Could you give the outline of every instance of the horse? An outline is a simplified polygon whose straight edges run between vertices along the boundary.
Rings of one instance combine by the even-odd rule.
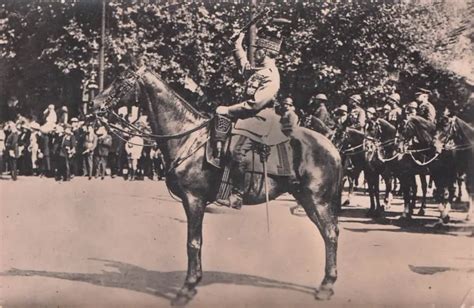
[[[396,132],[396,128],[386,120],[382,119],[378,119],[375,121],[368,121],[366,125],[366,137],[364,141],[365,161],[364,175],[367,181],[371,207],[368,214],[378,216],[386,209],[390,207],[392,198],[391,192],[392,184],[392,171],[390,165],[394,158],[394,154],[396,147],[395,142]],[[383,178],[386,187],[383,206],[380,205],[379,190],[379,175]]]
[[[364,144],[365,134],[359,130],[348,127],[342,130],[338,130],[333,136],[333,142],[339,150],[340,154],[342,158],[344,174],[344,181],[347,180],[349,185],[347,199],[342,205],[349,205],[352,193],[354,189],[354,184],[365,167],[365,151],[363,148]]]
[[[166,185],[171,192],[181,199],[187,219],[187,253],[188,259],[187,274],[183,285],[172,302],[173,305],[183,305],[190,301],[197,293],[196,288],[203,276],[201,261],[202,235],[203,218],[206,206],[216,200],[216,188],[220,183],[223,171],[206,163],[205,145],[211,131],[211,119],[194,108],[180,96],[158,75],[144,65],[139,66],[132,61],[128,69],[123,73],[106,89],[95,98],[93,102],[96,116],[113,113],[112,108],[121,104],[129,105],[140,101],[140,107],[147,114],[153,136],[157,141],[167,166]],[[290,137],[290,144],[293,151],[292,166],[296,179],[291,180],[287,177],[268,177],[268,195],[271,200],[284,193],[289,191],[303,207],[307,215],[320,231],[325,243],[325,275],[319,288],[315,290],[315,299],[328,300],[334,294],[333,287],[337,277],[336,263],[338,240],[338,220],[336,212],[341,203],[341,191],[342,173],[341,160],[337,150],[326,137],[305,128],[294,129]],[[244,205],[261,204],[266,200],[265,192],[253,190],[244,195]]]
[[[468,212],[466,220],[470,220],[473,216],[474,182],[474,163],[473,159],[474,155],[474,128],[459,117],[455,116],[451,118],[440,118],[439,137],[444,146],[444,151],[451,151],[456,163],[455,166],[458,179],[460,175],[466,175],[465,179],[466,189],[469,195]],[[459,195],[461,190],[461,185],[458,180]]]
[[[396,171],[400,181],[404,199],[404,211],[401,218],[411,218],[415,206],[416,196],[416,189],[415,174],[425,175],[431,172],[436,188],[435,198],[440,202],[439,208],[441,214],[440,218],[442,222],[446,223],[450,221],[449,212],[450,205],[449,200],[449,187],[451,187],[456,179],[456,173],[453,156],[448,152],[441,150],[441,144],[436,136],[436,128],[434,124],[420,116],[410,116],[405,121],[400,132],[405,149],[399,155],[396,167],[392,170]],[[423,193],[422,206],[418,215],[424,215],[425,199],[426,179],[423,184]]]

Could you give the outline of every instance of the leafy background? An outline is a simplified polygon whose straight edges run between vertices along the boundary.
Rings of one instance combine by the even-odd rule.
[[[361,93],[365,105],[383,105],[387,96],[395,90],[401,94],[403,104],[412,100],[417,87],[430,88],[435,94],[432,99],[437,107],[449,106],[459,111],[468,99],[472,90],[473,70],[473,28],[474,4],[460,1],[430,2],[414,5],[407,3],[386,4],[358,3],[301,1],[293,3],[265,3],[260,2],[259,8],[269,7],[271,16],[287,18],[292,22],[283,29],[284,41],[277,63],[282,77],[280,97],[292,96],[300,108],[308,108],[311,96],[319,92],[327,93],[332,106],[344,103],[351,94]],[[106,85],[118,74],[125,55],[129,53],[142,57],[181,94],[202,111],[211,111],[219,104],[231,104],[237,101],[243,90],[242,79],[238,75],[232,56],[232,48],[227,42],[234,29],[242,27],[248,20],[250,6],[240,3],[218,2],[185,2],[172,5],[146,1],[122,1],[112,0],[107,3]],[[81,95],[81,86],[97,65],[101,10],[100,1],[80,1],[73,3],[58,3],[8,0],[0,5],[0,108],[4,116],[8,98],[17,95],[24,115],[35,116],[48,104],[67,105],[73,115],[77,114]],[[183,87],[185,76],[189,76],[202,87],[207,96],[207,100],[201,100]]]

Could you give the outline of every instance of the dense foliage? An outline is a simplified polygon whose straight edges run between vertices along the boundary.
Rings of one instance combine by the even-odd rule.
[[[454,60],[466,61],[466,54],[472,54],[472,25],[469,18],[473,12],[473,7],[464,7],[460,10],[443,4],[429,4],[423,6],[312,2],[308,1],[294,4],[264,4],[271,9],[270,16],[289,18],[292,22],[284,28],[284,44],[277,62],[282,78],[280,95],[294,97],[297,104],[304,108],[314,93],[325,92],[334,104],[342,103],[352,94],[361,93],[367,105],[383,104],[385,98],[395,90],[401,93],[403,102],[411,100],[416,87],[421,86],[436,91],[435,104],[459,105],[465,102],[469,94],[461,77],[448,69]],[[248,19],[249,7],[239,4],[217,2],[210,4],[187,3],[167,6],[152,3],[123,1],[109,1],[107,7],[106,85],[119,73],[122,60],[127,53],[144,57],[148,63],[182,94],[204,110],[212,110],[216,104],[229,104],[237,101],[243,89],[233,61],[228,40],[234,29],[240,28]],[[97,65],[101,10],[100,1],[82,1],[64,4],[10,1],[2,4],[0,11],[0,81],[0,104],[5,107],[7,98],[16,95],[26,111],[39,112],[46,104],[67,105],[75,114],[81,97],[81,86]],[[197,102],[196,97],[182,87],[187,75],[203,88],[209,100]]]

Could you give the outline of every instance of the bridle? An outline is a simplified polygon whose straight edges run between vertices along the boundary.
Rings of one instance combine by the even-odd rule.
[[[130,71],[127,72],[122,81],[113,91],[113,92],[107,95],[104,100],[105,101],[100,110],[96,111],[95,114],[96,118],[114,134],[119,135],[116,131],[133,136],[137,136],[158,141],[167,141],[173,139],[177,139],[185,137],[207,126],[212,121],[212,117],[208,119],[199,125],[189,130],[177,134],[159,135],[145,132],[139,127],[129,122],[121,117],[116,113],[112,109],[120,100],[134,90],[136,101],[138,101],[138,96],[139,84],[147,70],[146,66],[141,66],[136,72]],[[123,125],[127,130],[105,120],[105,116],[110,116]],[[150,98],[147,92],[144,91],[147,102],[150,102]],[[153,146],[153,144],[149,145],[145,143],[145,146]]]

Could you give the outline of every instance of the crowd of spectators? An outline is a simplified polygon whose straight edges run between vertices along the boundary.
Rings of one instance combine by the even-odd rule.
[[[132,141],[127,135],[119,131],[110,132],[102,125],[96,122],[80,121],[74,117],[69,119],[68,110],[64,106],[56,109],[54,105],[49,105],[43,113],[40,121],[28,119],[19,114],[14,121],[10,121],[0,124],[0,175],[9,173],[13,180],[17,180],[18,175],[53,178],[59,181],[70,181],[73,177],[83,176],[89,179],[111,177],[123,177],[127,180],[141,180],[145,178],[160,180],[164,178],[165,168],[164,161],[156,143],[152,143],[139,137],[133,137]],[[129,116],[122,112],[123,117]]]

